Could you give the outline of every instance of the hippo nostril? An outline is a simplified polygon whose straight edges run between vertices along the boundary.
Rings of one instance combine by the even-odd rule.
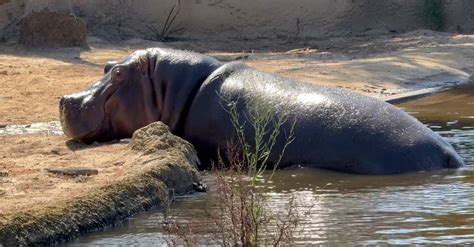
[[[61,97],[60,101],[60,105],[63,106],[67,105],[68,103],[69,105],[73,102],[72,99],[74,99],[68,96],[64,96],[62,97]]]
[[[67,96],[62,96],[60,100],[60,109],[63,111],[69,109],[71,110],[78,107],[80,104],[81,101],[82,100]]]
[[[71,119],[69,118],[75,114],[70,114],[75,111],[76,111],[76,107],[75,103],[70,99],[73,99],[67,96],[64,96],[60,98],[59,106],[60,120],[64,123],[62,124],[66,124],[67,121]]]

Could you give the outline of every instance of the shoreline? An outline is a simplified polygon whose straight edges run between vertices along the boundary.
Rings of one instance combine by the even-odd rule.
[[[167,194],[170,189],[176,191],[177,195],[189,193],[193,190],[192,183],[188,183],[180,188],[174,187],[169,187],[160,179],[163,175],[161,169],[157,167],[142,174],[100,189],[93,193],[60,205],[48,207],[41,211],[20,213],[9,220],[0,223],[0,243],[6,246],[31,245],[47,245],[70,240],[80,235],[102,229],[116,224],[141,211],[146,211],[156,206],[160,207],[163,200],[160,195]],[[175,184],[183,181],[169,181]],[[61,226],[60,230],[57,226]]]
[[[426,86],[419,89],[409,90],[405,92],[398,93],[387,97],[381,97],[381,99],[388,103],[396,105],[404,103],[426,97],[434,94],[443,92],[452,89],[458,88],[468,84],[474,80],[473,75],[474,71],[474,67],[467,67],[460,70],[465,71],[466,75],[462,76],[456,76],[444,73],[440,73],[436,75],[421,79],[422,82],[420,83],[415,82],[415,84],[420,84]],[[426,85],[426,82],[430,82],[430,80],[432,85]]]

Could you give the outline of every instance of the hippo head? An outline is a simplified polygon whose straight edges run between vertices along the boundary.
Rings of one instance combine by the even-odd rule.
[[[60,119],[65,134],[70,137],[83,142],[102,141],[106,141],[128,137],[132,135],[133,131],[150,123],[158,120],[156,106],[150,98],[154,92],[150,79],[149,73],[150,69],[150,57],[148,51],[142,50],[134,53],[126,59],[120,62],[109,62],[105,65],[103,78],[82,92],[64,96],[60,99]]]

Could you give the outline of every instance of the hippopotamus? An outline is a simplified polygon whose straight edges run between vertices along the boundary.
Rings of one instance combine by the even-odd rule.
[[[60,101],[60,119],[65,134],[74,139],[87,143],[96,141],[101,142],[131,137],[134,131],[155,121],[163,121],[172,132],[194,145],[203,164],[208,165],[237,133],[222,98],[236,103],[236,108],[243,121],[253,106],[242,102],[258,98],[280,110],[290,120],[281,126],[283,134],[292,126],[294,140],[286,149],[281,158],[279,154],[287,138],[278,137],[268,163],[281,159],[279,168],[299,165],[360,174],[392,174],[460,167],[464,163],[452,146],[440,136],[400,109],[384,101],[346,90],[290,80],[284,77],[255,70],[241,62],[224,63],[208,56],[192,52],[161,48],[152,48],[144,50],[138,50],[122,61],[107,63],[104,68],[104,77],[84,91],[62,97]],[[250,140],[253,131],[250,125],[241,124]]]

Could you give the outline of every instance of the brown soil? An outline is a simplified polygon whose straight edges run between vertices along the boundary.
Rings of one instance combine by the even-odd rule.
[[[23,211],[41,208],[45,205],[51,205],[60,203],[121,179],[125,176],[139,173],[142,169],[142,165],[133,162],[136,157],[123,142],[110,145],[95,145],[86,148],[82,145],[72,141],[68,142],[67,138],[63,136],[0,136],[0,142],[9,144],[0,146],[0,171],[5,175],[0,178],[0,218],[10,216]],[[87,177],[72,177],[55,175],[47,172],[46,168],[71,167],[87,167],[100,170],[98,175]],[[115,155],[107,155],[111,153]]]
[[[48,245],[60,240],[69,239],[83,233],[110,225],[137,212],[168,201],[167,197],[172,190],[174,195],[191,191],[194,183],[200,181],[196,168],[198,160],[194,148],[187,142],[171,134],[167,126],[161,123],[154,123],[137,131],[131,141],[132,150],[127,146],[128,141],[88,146],[71,141],[62,136],[8,136],[0,137],[0,141],[10,145],[1,145],[0,150],[2,157],[0,165],[0,246],[37,245]],[[48,168],[58,169],[67,167],[79,167],[83,170],[93,170],[96,175],[82,176],[56,175],[50,172]]]
[[[0,127],[6,125],[58,121],[58,101],[61,96],[79,91],[101,78],[103,64],[107,61],[122,59],[136,49],[158,46],[166,46],[203,52],[225,61],[240,60],[257,69],[308,82],[349,89],[380,98],[454,81],[467,80],[474,65],[474,36],[442,34],[425,31],[419,31],[396,36],[341,38],[327,40],[309,40],[275,41],[271,40],[237,41],[191,41],[166,43],[150,42],[136,39],[116,44],[112,44],[96,38],[89,38],[90,51],[74,48],[27,51],[19,45],[0,43]],[[103,145],[84,146],[70,141],[64,136],[32,135],[0,136],[0,192],[0,220],[28,209],[38,209],[47,204],[56,204],[98,189],[115,181],[119,181],[127,175],[139,173],[143,169],[134,159],[128,147],[122,143]],[[51,167],[79,167],[98,168],[99,174],[86,179],[65,177],[47,173],[45,169]]]

